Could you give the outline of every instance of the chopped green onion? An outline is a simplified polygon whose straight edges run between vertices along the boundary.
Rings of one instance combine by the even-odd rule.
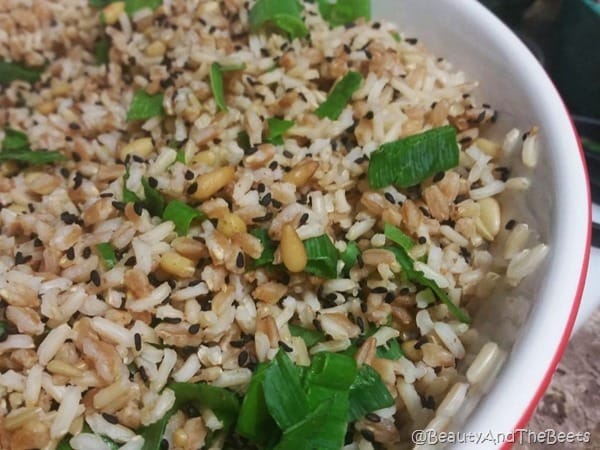
[[[371,14],[371,0],[336,0],[334,3],[329,0],[318,0],[319,10],[324,19],[333,27],[344,25],[355,22],[358,18],[362,17],[369,21]]]
[[[175,162],[179,162],[183,164],[186,164],[186,153],[184,148],[177,150]]]
[[[371,155],[368,171],[368,178],[370,186],[374,189],[379,189],[393,184],[399,187],[407,187],[415,185],[438,172],[450,169],[458,165],[459,159],[459,149],[456,139],[456,131],[451,125],[432,129],[419,134],[407,137],[397,141],[384,144]]]
[[[251,30],[255,32],[259,29],[265,26],[271,26],[285,33],[292,39],[307,36],[308,30],[302,19],[302,8],[301,3],[296,0],[258,0],[249,12],[249,21]]]
[[[349,421],[354,421],[373,411],[394,405],[394,400],[378,373],[371,367],[365,364],[358,370],[358,374],[351,387],[349,393]]]
[[[404,250],[408,251],[413,248],[415,244],[413,240],[407,235],[398,228],[388,223],[384,223],[384,234],[388,239],[397,244],[401,246]]]
[[[142,177],[141,182],[143,186],[145,198],[144,205],[149,212],[153,216],[161,217],[164,209],[165,204],[165,200],[158,190],[151,186],[146,178]]]
[[[348,390],[353,383],[357,375],[357,365],[354,359],[338,353],[324,352],[320,352],[313,356],[310,368],[306,374],[304,382],[305,386],[318,385],[330,389],[343,391]]]
[[[29,142],[28,138],[26,134],[20,131],[10,128],[5,128],[5,135],[4,139],[2,143],[2,151],[8,151],[19,150],[26,147],[29,147]]]
[[[16,62],[8,62],[1,58],[0,59],[0,85],[7,85],[16,80],[22,80],[32,84],[39,80],[43,71],[43,68],[28,68]]]
[[[236,432],[242,436],[261,446],[266,446],[271,442],[277,442],[279,439],[278,427],[269,413],[266,402],[263,387],[263,383],[266,371],[270,364],[260,364],[253,375],[243,400],[236,426]]]
[[[320,277],[332,279],[337,277],[337,268],[338,252],[328,236],[322,235],[317,237],[306,239],[303,243],[306,250],[308,262],[304,271],[311,273]]]
[[[130,16],[136,12],[143,9],[148,8],[155,10],[162,4],[162,0],[126,0],[125,6],[125,10]]]
[[[163,94],[159,93],[152,95],[148,94],[145,90],[141,89],[136,91],[132,102],[127,114],[127,121],[142,120],[150,119],[150,118],[164,115],[163,102]]]
[[[106,242],[104,243],[100,243],[95,246],[102,259],[104,263],[108,269],[112,269],[117,263],[117,259],[114,248],[110,243]]]
[[[302,388],[298,372],[289,357],[283,351],[279,351],[269,367],[266,371],[263,383],[264,390],[266,394],[266,404],[271,415],[280,428],[285,430],[300,422],[308,415],[309,411],[308,401],[305,393]]]
[[[348,409],[348,393],[337,392],[326,400],[322,402],[312,411],[306,415],[303,419],[284,431],[282,438],[274,450],[308,449],[329,450],[339,450],[344,444],[344,439],[347,427],[347,421],[346,416]]]
[[[347,244],[346,250],[340,255],[340,259],[343,261],[344,265],[341,273],[345,276],[348,276],[351,268],[356,264],[358,260],[358,256],[360,255],[360,250],[357,244],[353,241],[349,241]]]
[[[323,333],[316,330],[308,329],[292,324],[288,324],[289,331],[292,336],[302,338],[305,343],[307,348],[311,348],[318,343],[326,340],[326,337]]]
[[[266,141],[275,145],[283,145],[284,141],[283,136],[286,132],[294,126],[294,122],[292,121],[275,118],[268,118],[268,126],[269,132]]]
[[[333,88],[325,102],[320,105],[315,112],[318,117],[323,118],[327,117],[332,120],[337,120],[350,100],[352,96],[359,88],[363,80],[361,73],[350,71]]]
[[[0,154],[0,162],[9,161],[15,161],[37,165],[66,160],[67,158],[58,151],[52,151],[44,150],[32,151],[28,138],[26,134],[20,131],[9,128],[5,128],[5,137],[2,143]]]
[[[118,0],[89,0],[89,5],[95,8],[103,8],[109,4],[114,2]]]
[[[107,64],[109,61],[109,57],[110,45],[111,43],[109,39],[105,34],[94,44],[94,52],[96,63],[99,65]]]
[[[244,70],[246,66],[245,64],[223,66],[215,61],[211,66],[210,71],[210,81],[211,87],[216,104],[221,111],[226,111],[228,110],[225,99],[223,79],[223,74],[227,72]]]
[[[179,200],[170,201],[164,209],[162,216],[163,220],[168,221],[172,221],[175,225],[176,232],[181,236],[187,235],[191,223],[196,219],[204,220],[207,218],[204,213],[194,208]]]
[[[144,442],[142,450],[161,450],[161,442],[163,441],[165,432],[166,426],[172,415],[177,412],[177,408],[173,407],[161,418],[157,421],[136,431],[140,435],[144,438]]]
[[[186,404],[192,404],[199,411],[205,408],[211,409],[227,429],[235,424],[240,410],[240,401],[236,394],[226,389],[202,383],[192,383],[174,382],[167,386],[174,391],[176,396],[176,405],[177,409]]]
[[[397,31],[390,31],[390,33],[393,39],[397,42],[401,42],[402,39],[400,35]]]
[[[69,441],[72,437],[71,435],[66,435],[57,445],[55,450],[72,450],[74,449],[70,446]]]
[[[399,247],[385,247],[385,249],[391,251],[395,256],[397,261],[407,275],[408,279],[431,289],[439,300],[446,304],[451,314],[460,321],[466,323],[470,323],[471,320],[468,314],[453,303],[445,292],[432,280],[428,278],[421,272],[414,269],[414,262],[405,250]]]
[[[250,265],[250,269],[255,269],[260,267],[272,265],[274,259],[274,255],[276,250],[276,244],[269,238],[268,231],[264,229],[257,228],[250,230],[250,234],[259,239],[263,246],[263,251],[259,258],[252,261]]]
[[[404,354],[401,348],[399,343],[397,339],[392,339],[385,344],[377,347],[376,351],[377,357],[390,360],[397,360],[404,356]]]

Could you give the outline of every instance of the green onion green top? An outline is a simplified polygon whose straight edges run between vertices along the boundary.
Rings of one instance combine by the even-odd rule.
[[[307,239],[303,242],[307,255],[307,263],[305,271],[320,277],[331,279],[337,277],[337,263],[339,255],[337,250],[327,235],[322,235],[317,237]]]
[[[405,250],[408,251],[413,248],[415,244],[413,240],[407,235],[398,228],[388,223],[384,223],[384,234],[388,239],[397,244]]]
[[[144,204],[145,207],[150,213],[153,216],[161,217],[162,216],[165,204],[165,200],[161,194],[157,189],[152,187],[147,179],[143,177],[141,180],[144,190],[145,199]]]
[[[268,124],[268,135],[266,141],[275,145],[283,145],[283,135],[290,129],[294,126],[294,122],[289,120],[285,120],[276,118],[269,118],[267,122]]]
[[[250,234],[259,239],[263,247],[263,251],[259,258],[251,261],[250,268],[255,269],[261,267],[273,265],[274,255],[277,247],[275,243],[271,240],[266,229],[257,228],[250,230]]]
[[[301,3],[296,0],[258,0],[251,9],[249,15],[250,28],[254,32],[263,27],[270,26],[287,34],[291,39],[303,37],[308,34],[308,30],[302,19],[302,8]]]
[[[351,23],[362,17],[369,21],[371,14],[371,0],[339,0],[332,2],[329,0],[318,0],[319,11],[323,17],[330,25],[334,27]]]
[[[8,62],[1,58],[0,59],[0,86],[6,86],[16,80],[22,80],[30,83],[34,83],[39,80],[43,71],[43,68],[29,68],[17,62]]]
[[[131,15],[138,11],[143,9],[148,8],[155,10],[162,4],[162,0],[126,0],[125,7],[125,11],[130,15]]]
[[[133,100],[127,113],[127,121],[142,120],[150,119],[150,118],[164,115],[163,102],[163,94],[161,93],[150,95],[145,90],[141,89],[136,91]]]
[[[207,218],[204,213],[194,208],[179,200],[170,201],[164,209],[162,216],[163,220],[168,221],[172,221],[175,225],[176,232],[181,236],[187,235],[191,223],[196,219],[204,220]]]
[[[350,71],[335,85],[325,102],[320,105],[315,112],[318,117],[323,118],[327,117],[332,120],[337,120],[350,100],[352,96],[359,88],[363,80],[362,75],[356,72]]]
[[[291,324],[287,324],[291,335],[295,337],[299,337],[303,339],[307,348],[311,348],[318,343],[326,340],[326,336],[321,332],[317,330],[309,329],[298,326]]]
[[[110,243],[106,242],[107,243],[100,243],[95,246],[102,259],[107,268],[108,269],[112,269],[117,263],[117,259],[114,247]]]
[[[233,65],[228,65],[224,66],[216,62],[211,65],[210,72],[210,81],[212,92],[218,107],[222,111],[227,111],[228,109],[226,104],[223,80],[223,74],[227,72],[244,70],[246,66],[245,64]]]
[[[5,136],[0,151],[0,162],[9,161],[14,161],[36,165],[51,163],[59,161],[63,161],[67,159],[64,155],[57,151],[39,150],[35,151],[31,149],[27,135],[20,131],[9,128],[5,128]]]
[[[374,189],[379,189],[393,184],[399,187],[408,187],[416,185],[422,181],[438,172],[447,170],[457,166],[459,162],[459,149],[456,139],[456,130],[451,126],[445,126],[430,130],[389,143],[384,144],[371,155],[368,171],[368,179],[370,186]]]

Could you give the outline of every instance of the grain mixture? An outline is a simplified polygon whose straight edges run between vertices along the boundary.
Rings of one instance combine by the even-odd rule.
[[[476,393],[498,367],[504,352],[471,327],[469,314],[499,285],[517,285],[547,253],[527,225],[507,216],[496,195],[528,189],[529,179],[511,176],[510,156],[517,153],[526,167],[534,168],[538,155],[538,129],[511,131],[500,144],[482,137],[497,117],[496,111],[472,97],[477,84],[390,23],[368,20],[368,1],[350,11],[340,3],[287,1],[107,0],[4,0],[0,5],[0,345],[0,449],[140,450],[220,448],[339,449],[409,448],[413,428],[447,429],[466,396]]]

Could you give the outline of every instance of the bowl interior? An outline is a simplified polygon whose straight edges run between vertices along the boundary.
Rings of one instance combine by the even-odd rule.
[[[539,233],[540,240],[550,245],[551,250],[542,267],[516,289],[498,293],[487,300],[475,317],[475,326],[486,333],[506,351],[508,356],[496,380],[483,387],[471,390],[471,397],[454,425],[464,422],[465,431],[493,431],[507,433],[527,418],[545,387],[570,332],[581,294],[589,249],[589,197],[587,177],[577,139],[567,112],[556,90],[537,61],[511,31],[475,0],[378,0],[373,3],[374,17],[396,22],[405,36],[419,38],[435,54],[447,59],[473,79],[479,81],[478,100],[492,105],[499,113],[499,121],[493,133],[499,138],[512,127],[525,131],[535,124],[540,127],[541,153],[539,166],[532,172],[515,162],[511,175],[524,175],[532,180],[531,188],[517,201],[511,198],[508,214],[515,219],[527,223]],[[477,401],[483,391],[488,391],[481,402]]]

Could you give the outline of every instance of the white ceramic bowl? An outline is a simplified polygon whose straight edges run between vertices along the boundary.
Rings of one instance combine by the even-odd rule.
[[[456,421],[462,423],[460,431],[480,433],[508,433],[525,426],[547,386],[568,340],[577,312],[588,264],[590,227],[590,202],[587,173],[578,140],[567,111],[550,79],[534,57],[515,35],[476,0],[373,0],[373,16],[396,22],[407,36],[418,37],[434,53],[449,60],[471,78],[481,82],[477,98],[491,104],[499,111],[499,132],[515,126],[525,131],[535,124],[540,127],[542,140],[540,163],[533,175],[533,183],[520,205],[524,219],[539,231],[541,240],[549,244],[551,251],[542,268],[510,295],[518,298],[521,303],[509,307],[502,296],[495,297],[478,314],[474,325],[485,328],[508,354],[502,369],[482,401],[468,403]],[[498,448],[501,444],[487,441],[476,448]],[[460,444],[459,448],[474,448],[476,445]]]

